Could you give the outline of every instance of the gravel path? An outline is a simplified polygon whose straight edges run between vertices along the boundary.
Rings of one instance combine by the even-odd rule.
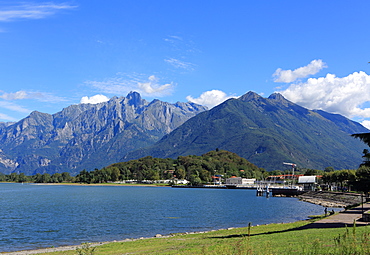
[[[355,221],[356,226],[364,226],[369,224],[369,222],[366,222],[362,221],[362,212],[365,211],[370,210],[370,203],[364,203],[364,204],[348,210],[342,211],[337,214],[332,215],[322,219],[310,224],[301,227],[302,229],[315,228],[335,228],[349,226],[347,227],[352,227]],[[330,211],[329,209],[328,212]]]
[[[352,193],[338,192],[318,191],[310,191],[298,196],[300,199],[306,202],[321,205],[325,207],[336,207],[343,208],[357,204],[361,204],[362,200],[362,198],[360,194]]]

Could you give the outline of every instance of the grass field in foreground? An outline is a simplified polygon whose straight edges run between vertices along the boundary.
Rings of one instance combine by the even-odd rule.
[[[299,221],[299,222],[280,224],[273,224],[234,229],[213,231],[206,233],[184,234],[176,234],[170,237],[143,239],[126,242],[114,242],[96,247],[93,252],[91,247],[87,247],[78,251],[69,251],[49,253],[54,255],[61,254],[78,254],[82,255],[89,254],[103,255],[116,254],[208,254],[216,255],[221,254],[370,254],[370,230],[366,227],[309,229],[299,230],[296,229],[309,223],[308,221]]]

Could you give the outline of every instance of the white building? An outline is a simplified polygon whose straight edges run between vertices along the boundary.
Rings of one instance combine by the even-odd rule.
[[[227,179],[226,180],[226,184],[235,185],[253,185],[255,183],[256,179],[248,179],[240,177],[232,177]]]
[[[298,180],[298,184],[303,184],[303,189],[306,191],[311,190],[315,190],[315,189],[317,182],[317,177],[315,176],[299,176]]]

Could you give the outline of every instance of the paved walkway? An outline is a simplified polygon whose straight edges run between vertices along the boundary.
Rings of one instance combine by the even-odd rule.
[[[327,228],[346,227],[344,226],[352,227],[355,220],[357,226],[361,226],[368,225],[369,222],[365,222],[361,221],[362,215],[362,211],[365,211],[370,210],[370,203],[364,203],[363,206],[361,205],[357,207],[340,212],[338,214],[332,215],[320,220],[302,227],[303,229],[312,228]],[[330,209],[328,209],[329,213]]]

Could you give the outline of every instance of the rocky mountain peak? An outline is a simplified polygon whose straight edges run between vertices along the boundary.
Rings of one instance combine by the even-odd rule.
[[[292,105],[294,105],[294,104],[285,98],[282,94],[278,93],[274,93],[272,94],[268,97],[268,99],[269,101],[275,103],[273,104],[278,104],[283,106],[288,107]]]
[[[139,107],[139,106],[143,105],[143,101],[139,93],[135,91],[131,91],[127,96],[128,101],[129,105],[131,105],[135,107]]]
[[[14,171],[22,172],[26,174],[63,172],[67,171],[75,174],[83,169],[91,170],[117,162],[127,152],[151,145],[192,117],[207,109],[200,105],[184,103],[183,107],[158,100],[153,100],[150,104],[136,92],[131,92],[125,97],[112,97],[109,101],[96,104],[80,104],[68,106],[61,111],[52,115],[35,111],[25,118],[11,125],[4,123],[0,123],[0,149],[3,153],[0,157],[0,171],[7,174]]]
[[[246,102],[255,100],[262,99],[262,97],[256,93],[251,91],[248,92],[239,98],[239,100]]]
[[[282,95],[279,93],[274,93],[272,94],[267,98],[270,99],[278,101],[286,101],[286,100],[283,95]]]

